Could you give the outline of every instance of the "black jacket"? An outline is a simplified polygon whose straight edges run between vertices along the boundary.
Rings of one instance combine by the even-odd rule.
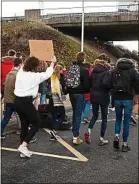
[[[74,88],[67,88],[67,92],[70,94],[84,94],[89,92],[90,91],[89,86],[89,73],[87,69],[86,69],[84,64],[82,63],[78,63],[78,64],[80,67],[80,85],[78,87]],[[73,64],[75,64],[74,61]],[[77,62],[76,63],[77,65]]]
[[[121,92],[113,93],[113,96],[114,100],[132,100],[134,95],[137,94],[139,94],[139,75],[135,69],[135,67],[134,62],[130,59],[124,58],[120,58],[117,62],[116,67],[117,68],[112,71],[112,75],[113,75],[115,71],[119,69],[120,70],[128,70],[130,78],[130,81],[128,81],[131,90],[130,93]]]
[[[105,78],[107,78],[107,75],[106,75],[109,71],[108,67],[99,64],[95,66],[92,73],[90,77],[90,81],[91,95],[91,102],[94,103],[104,105],[108,105],[110,100],[109,91],[111,86],[109,82],[107,84],[107,79],[104,81],[106,81],[104,85],[102,82],[102,81],[105,75]]]

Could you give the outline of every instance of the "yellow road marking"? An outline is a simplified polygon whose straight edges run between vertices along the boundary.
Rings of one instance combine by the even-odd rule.
[[[57,141],[70,151],[72,153],[81,161],[84,162],[88,161],[88,159],[80,153],[74,148],[62,139],[58,136],[56,136]],[[50,130],[46,129],[44,129],[46,132],[50,134]]]
[[[36,152],[32,151],[32,154],[37,155],[49,157],[59,158],[62,159],[66,159],[70,160],[81,161],[77,158],[73,157],[63,156],[51,154],[46,153]],[[16,149],[11,148],[1,147],[2,150],[9,151],[18,152],[18,150]]]

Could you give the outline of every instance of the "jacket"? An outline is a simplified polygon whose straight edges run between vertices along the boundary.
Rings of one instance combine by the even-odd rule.
[[[41,95],[47,94],[48,88],[48,80],[43,81],[45,82],[40,83],[39,88],[39,93],[41,93]]]
[[[15,99],[15,95],[14,93],[15,85],[16,77],[18,70],[16,69],[11,70],[8,74],[7,74],[5,82],[4,95],[4,102],[7,103],[11,103],[13,104]]]
[[[129,95],[129,93],[122,92],[120,92],[114,93],[113,91],[113,99],[116,100],[132,100],[134,95],[137,94],[139,94],[139,75],[137,71],[135,70],[135,66],[134,62],[130,59],[125,58],[122,58],[118,59],[118,60],[116,64],[116,70],[115,68],[112,72],[112,77],[114,73],[118,70],[127,70],[129,71],[130,81],[128,81],[128,83],[130,86],[131,91]]]
[[[3,92],[4,88],[5,85],[4,85],[7,74],[11,71],[14,65],[14,58],[9,56],[6,56],[2,58],[1,69],[1,89]]]
[[[110,101],[109,91],[111,86],[110,86],[109,82],[105,82],[105,84],[102,83],[102,81],[104,77],[109,71],[109,67],[108,69],[107,65],[103,64],[104,65],[100,64],[96,64],[94,68],[92,73],[90,77],[90,81],[91,95],[91,102],[94,103],[104,105],[108,105]]]
[[[80,85],[78,87],[74,88],[69,88],[68,86],[67,91],[69,94],[84,94],[89,92],[90,91],[89,86],[89,73],[87,69],[86,69],[84,64],[82,63],[73,62],[73,66],[74,64],[78,64],[80,68]]]

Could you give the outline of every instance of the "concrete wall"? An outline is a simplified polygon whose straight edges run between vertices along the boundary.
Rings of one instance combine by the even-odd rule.
[[[30,21],[40,21],[41,15],[41,10],[39,9],[33,9],[29,10],[25,10],[25,20]]]
[[[138,13],[134,13],[128,14],[129,13],[117,14],[112,13],[110,14],[103,15],[97,16],[92,15],[94,14],[90,15],[92,14],[86,14],[85,17],[85,23],[110,23],[110,24],[114,22],[125,22],[134,21],[138,21]],[[54,17],[47,19],[42,20],[47,24],[51,25],[52,24],[73,24],[80,23],[81,21],[81,17],[80,15],[78,16],[66,16],[58,17]]]

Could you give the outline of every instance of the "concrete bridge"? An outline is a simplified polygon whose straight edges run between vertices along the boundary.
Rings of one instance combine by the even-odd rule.
[[[134,10],[130,11],[125,9],[123,9],[125,11],[121,11],[121,7],[123,8],[123,6],[120,7],[117,11],[113,12],[103,12],[89,13],[85,13],[84,19],[84,23],[85,39],[89,39],[90,40],[94,38],[94,37],[98,37],[100,39],[98,40],[109,41],[138,40],[138,35],[139,31],[138,20],[139,14],[138,10],[138,6],[136,3]],[[72,36],[80,37],[81,33],[81,23],[82,15],[81,13],[61,14],[48,14],[44,15],[41,14],[42,10],[38,9],[33,9],[31,10],[25,10],[25,16],[20,17],[13,17],[5,18],[7,17],[2,17],[2,21],[13,21],[18,20],[23,21],[21,20],[34,21],[39,21],[44,22],[44,23],[69,35],[74,35]]]
[[[85,29],[84,27],[85,33],[85,37],[86,39],[90,39],[94,37],[99,37],[99,39],[104,40],[114,40],[112,41],[121,40],[137,40],[139,31],[138,24],[138,16],[139,16],[138,12],[106,12],[104,13],[86,13],[84,19],[84,23]],[[81,32],[81,14],[63,14],[59,15],[48,15],[43,17],[42,21],[46,24],[51,26],[65,33],[70,34],[68,35],[80,36]]]

